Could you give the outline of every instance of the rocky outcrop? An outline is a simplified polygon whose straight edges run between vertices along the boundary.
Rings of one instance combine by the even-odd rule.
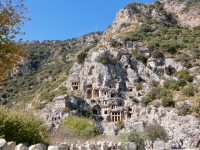
[[[188,11],[184,11],[184,10],[187,6],[186,7],[186,2],[181,2],[183,3],[173,0],[160,0],[160,1],[163,5],[163,6],[166,11],[174,14],[179,24],[183,26],[192,28],[198,26],[200,26],[200,12],[199,8],[194,6],[190,8],[187,9],[189,9]]]

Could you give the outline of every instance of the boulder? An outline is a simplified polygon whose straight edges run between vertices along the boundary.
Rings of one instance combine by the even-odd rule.
[[[30,146],[28,150],[46,150],[46,145],[42,144],[39,143],[39,144],[34,145]]]
[[[7,150],[8,145],[5,140],[6,139],[0,139],[0,150]]]
[[[6,143],[8,144],[7,150],[14,150],[16,145],[16,142],[10,142]]]
[[[28,147],[21,143],[19,144],[15,147],[15,150],[28,150]]]
[[[68,150],[68,146],[50,146],[49,145],[48,150]]]

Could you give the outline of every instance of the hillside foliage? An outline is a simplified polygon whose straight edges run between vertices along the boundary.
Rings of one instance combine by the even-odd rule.
[[[18,111],[14,110],[9,110],[3,107],[0,107],[0,137],[2,137],[6,139],[6,141],[15,141],[17,144],[25,141],[29,143],[30,145],[40,143],[46,144],[50,144],[49,142],[50,136],[48,132],[48,128],[45,125],[43,121],[38,118],[27,112]]]

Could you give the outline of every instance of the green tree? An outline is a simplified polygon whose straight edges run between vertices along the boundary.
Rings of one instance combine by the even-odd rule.
[[[87,56],[87,52],[81,52],[78,56],[77,54],[78,63],[83,63],[84,61]]]
[[[12,69],[17,63],[19,61],[20,57],[24,55],[24,54],[21,49],[25,44],[20,40],[16,42],[14,40],[16,37],[16,35],[23,34],[20,30],[24,23],[24,20],[26,20],[25,11],[26,13],[27,9],[24,4],[23,0],[16,1],[18,0],[1,0],[0,3],[0,80],[4,80],[2,79],[7,75],[7,71]]]
[[[144,142],[146,138],[146,134],[144,132],[134,131],[136,132],[132,132],[121,134],[120,137],[121,141],[126,142],[135,142],[136,146],[137,146],[137,150],[144,146]]]
[[[153,143],[157,140],[159,139],[160,140],[166,141],[167,139],[167,133],[163,127],[161,125],[157,124],[153,124],[151,125],[147,125],[144,130],[145,131],[147,135],[147,139],[151,141],[152,143],[149,148],[152,147],[153,150]]]

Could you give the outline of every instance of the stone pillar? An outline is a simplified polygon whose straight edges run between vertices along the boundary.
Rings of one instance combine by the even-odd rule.
[[[91,92],[92,96],[92,98],[94,98],[93,94],[94,96],[94,90],[92,90],[92,94]]]
[[[102,91],[99,90],[99,97],[102,97]]]

